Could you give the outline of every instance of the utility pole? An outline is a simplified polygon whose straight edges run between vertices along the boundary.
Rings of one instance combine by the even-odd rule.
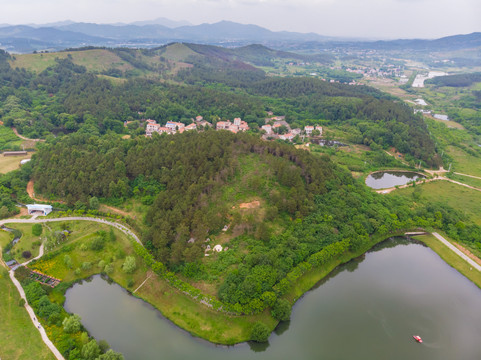
[[[451,171],[451,167],[452,163],[450,163],[448,171],[449,173]]]

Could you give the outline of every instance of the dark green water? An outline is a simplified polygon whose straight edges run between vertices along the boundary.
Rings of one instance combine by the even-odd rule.
[[[385,241],[362,258],[340,267],[297,302],[292,313],[291,321],[280,326],[265,345],[242,344],[231,347],[216,346],[194,337],[170,323],[160,313],[144,302],[131,296],[116,284],[110,285],[98,276],[91,281],[75,286],[67,292],[65,306],[67,311],[79,314],[85,327],[98,339],[106,339],[114,350],[122,352],[126,359],[166,359],[170,360],[181,359],[217,360],[226,359],[254,359],[383,360],[428,360],[481,359],[481,290],[445,263],[429,248],[402,238]],[[411,337],[416,334],[421,335],[425,343],[419,345]]]
[[[387,171],[385,172],[376,172],[369,175],[366,179],[366,185],[374,189],[381,189],[393,187],[399,185],[404,185],[413,180],[425,177],[421,175],[413,172],[391,172]]]

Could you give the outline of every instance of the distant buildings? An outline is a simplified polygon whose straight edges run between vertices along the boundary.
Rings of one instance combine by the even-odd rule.
[[[216,130],[227,130],[236,133],[240,131],[245,131],[249,130],[249,126],[248,126],[247,122],[243,121],[239,118],[235,118],[233,122],[229,121],[221,121],[217,122],[216,126]]]

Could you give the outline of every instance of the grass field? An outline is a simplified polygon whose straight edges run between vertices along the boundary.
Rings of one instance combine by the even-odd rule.
[[[481,226],[481,192],[474,190],[455,184],[445,181],[435,181],[432,182],[416,186],[421,188],[421,196],[433,202],[440,202],[445,203],[454,208],[466,214],[476,224]],[[391,193],[392,195],[410,196],[415,188],[410,187],[397,190]]]
[[[38,73],[55,64],[55,58],[66,58],[70,55],[74,63],[86,67],[88,71],[103,71],[111,68],[115,68],[124,71],[134,69],[131,65],[123,60],[115,54],[105,49],[94,49],[92,50],[66,52],[47,53],[35,54],[21,54],[15,55],[15,59],[11,62],[11,66],[14,68],[18,67],[33,71]]]
[[[0,264],[0,358],[3,360],[39,359],[54,360],[55,358],[43,342],[39,333],[35,328],[30,319],[24,307],[18,307],[20,297],[17,290],[9,278],[7,270]],[[11,239],[11,235],[4,231],[0,231],[0,247],[4,247]]]
[[[39,249],[41,242],[41,237],[35,236],[32,233],[32,224],[18,224],[14,223],[5,225],[9,228],[16,229],[22,232],[22,236],[19,241],[12,249],[12,253],[19,264],[29,259],[22,258],[22,252],[27,250],[31,252],[32,256],[30,257],[36,257],[39,253]],[[44,235],[44,233],[41,234]]]
[[[17,169],[20,168],[20,161],[22,160],[31,158],[32,154],[32,153],[27,154],[29,155],[21,156],[6,156],[0,155],[0,172],[1,174],[5,174],[9,172]]]
[[[481,288],[481,272],[474,269],[463,259],[432,235],[424,235],[422,236],[417,236],[414,238],[423,242],[427,245],[440,256],[443,260],[461,273]],[[446,238],[448,237],[442,235]]]
[[[43,258],[32,264],[30,267],[44,273],[66,281],[72,281],[90,276],[101,272],[107,264],[113,265],[113,271],[110,275],[123,286],[127,288],[128,281],[132,278],[132,287],[141,283],[144,279],[147,268],[143,267],[141,259],[136,257],[137,266],[138,270],[131,275],[125,274],[121,269],[127,255],[134,255],[132,247],[130,242],[123,233],[116,229],[113,230],[116,237],[116,241],[105,240],[103,249],[99,250],[92,250],[90,247],[95,238],[99,237],[98,231],[104,231],[108,233],[111,227],[107,225],[84,221],[78,221],[76,222],[66,222],[71,233],[64,242],[51,252],[55,255],[51,258]],[[61,230],[62,226],[62,222],[53,222],[47,225],[54,231]],[[65,258],[68,254],[71,260],[71,265],[66,265]],[[106,264],[102,267],[99,267],[100,260]]]
[[[452,169],[456,172],[458,172],[470,175],[481,177],[481,158],[476,157],[469,154],[457,147],[451,146],[447,148],[449,154],[453,159],[453,167]]]

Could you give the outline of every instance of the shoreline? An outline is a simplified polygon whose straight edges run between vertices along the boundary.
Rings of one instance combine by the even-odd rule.
[[[259,314],[251,315],[235,315],[215,310],[199,302],[172,286],[164,279],[154,272],[134,291],[128,288],[114,275],[109,277],[130,294],[146,302],[152,306],[174,325],[179,327],[193,336],[197,337],[216,345],[233,345],[245,342],[250,340],[251,329],[255,322],[260,321],[266,324],[271,332],[275,330],[280,321],[274,319],[270,313],[270,309],[266,309]],[[392,233],[375,236],[359,250],[355,252],[348,251],[320,267],[315,267],[299,277],[282,298],[287,299],[293,305],[317,284],[332,273],[337,267],[363,255],[378,244],[392,237],[399,236],[405,236],[409,228]],[[462,271],[453,266],[452,261],[441,256],[448,265],[452,266],[465,275]],[[112,222],[97,221],[114,227]],[[467,276],[472,281],[481,288],[481,280],[479,283]],[[66,222],[73,218],[61,218]],[[131,237],[130,241],[135,243],[136,239]],[[452,256],[458,256],[449,250]],[[83,219],[93,221],[90,217]],[[52,219],[46,219],[43,221],[52,221]],[[419,236],[412,236],[416,240]],[[428,244],[435,252],[439,253]],[[124,229],[119,229],[125,233]],[[22,222],[31,222],[23,220]]]

